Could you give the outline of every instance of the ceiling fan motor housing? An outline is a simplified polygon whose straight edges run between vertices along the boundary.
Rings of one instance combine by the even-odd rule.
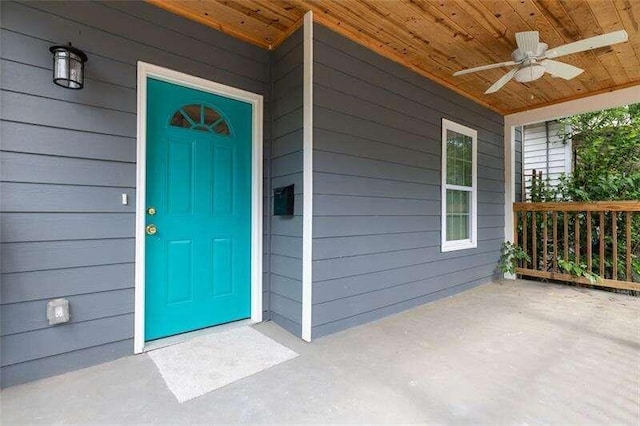
[[[524,61],[530,58],[536,58],[541,57],[545,54],[547,49],[548,49],[548,45],[545,43],[539,42],[535,54],[529,57],[525,52],[523,52],[519,49],[515,49],[512,53],[512,57],[513,61],[518,62]]]

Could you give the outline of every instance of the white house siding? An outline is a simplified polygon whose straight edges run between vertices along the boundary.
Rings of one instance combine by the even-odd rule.
[[[571,172],[571,142],[564,144],[560,133],[561,125],[558,121],[552,121],[548,123],[548,133],[545,124],[545,122],[524,126],[523,149],[523,171],[527,187],[527,197],[529,194],[529,187],[531,183],[532,170],[542,171],[544,179],[550,178],[551,185],[557,185],[562,174],[567,174]],[[548,141],[548,152],[547,149],[547,139]]]

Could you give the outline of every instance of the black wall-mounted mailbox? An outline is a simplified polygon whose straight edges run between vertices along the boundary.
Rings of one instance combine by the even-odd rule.
[[[292,216],[294,213],[294,185],[288,185],[290,186],[275,188],[274,191],[274,215],[279,216]]]

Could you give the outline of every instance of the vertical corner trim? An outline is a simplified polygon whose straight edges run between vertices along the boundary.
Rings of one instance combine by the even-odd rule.
[[[309,11],[304,15],[303,34],[303,46],[304,50],[303,65],[303,188],[303,214],[302,293],[302,325],[301,338],[310,343],[312,331],[312,284],[313,204],[313,12]]]
[[[515,201],[515,126],[509,124],[505,122],[504,131],[504,179],[505,183],[504,190],[505,195],[504,214],[504,238],[505,242],[513,241],[514,229],[514,221],[513,204]],[[507,273],[503,274],[505,279],[515,279],[515,275]]]

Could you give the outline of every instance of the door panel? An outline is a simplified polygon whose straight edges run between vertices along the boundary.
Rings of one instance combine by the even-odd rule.
[[[193,162],[192,160],[195,155],[195,145],[193,141],[174,138],[169,137],[166,145],[167,153],[166,172],[167,212],[171,214],[186,214],[191,213],[193,195]]]
[[[251,105],[246,103],[148,78],[147,87],[147,207],[155,207],[155,215],[146,214],[146,223],[156,225],[158,233],[146,236],[145,283],[145,341],[250,317],[251,269]]]
[[[175,303],[187,302],[193,300],[192,283],[192,268],[193,252],[192,241],[188,240],[180,240],[178,241],[168,241],[166,253],[167,272],[166,287],[167,285],[166,296],[166,304],[169,305]]]
[[[217,215],[228,215],[233,214],[233,177],[234,173],[233,158],[234,157],[233,148],[221,146],[216,146],[213,150],[212,160],[213,168],[213,187],[212,194],[213,212]]]
[[[211,258],[213,262],[213,270],[217,272],[212,280],[212,294],[214,297],[231,295],[233,292],[233,267],[232,263],[233,255],[233,247],[231,238],[215,238],[212,242]]]

